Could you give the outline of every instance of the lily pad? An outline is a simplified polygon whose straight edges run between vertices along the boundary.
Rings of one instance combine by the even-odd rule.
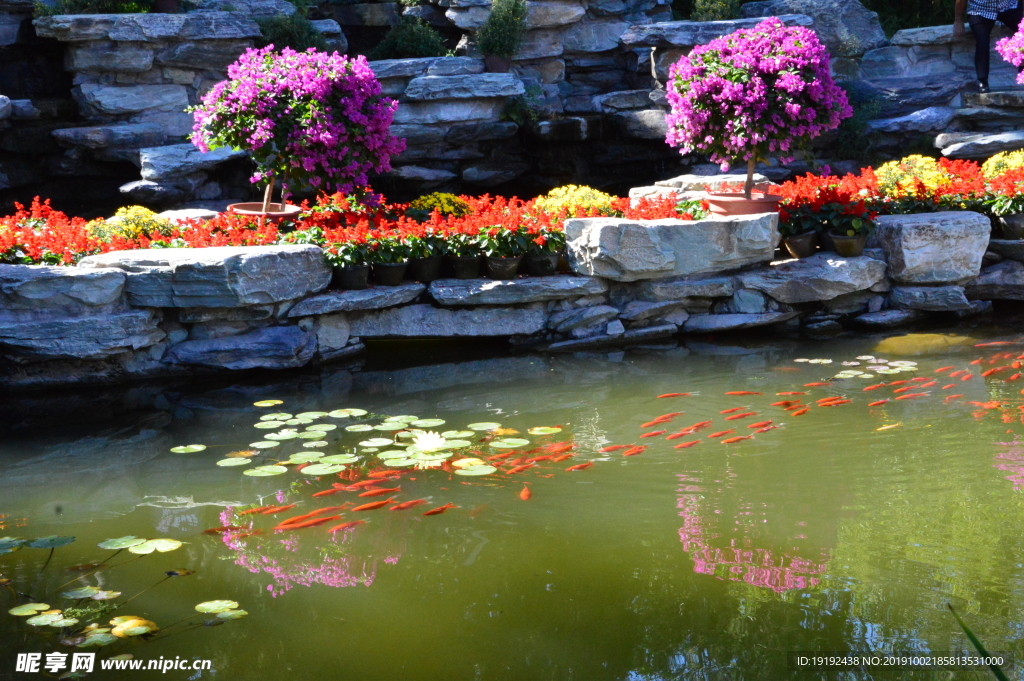
[[[465,458],[452,462],[452,465],[457,468],[475,467],[488,465],[486,462],[478,458]]]
[[[526,446],[530,444],[530,441],[522,438],[509,438],[505,439],[491,441],[489,444],[492,448],[503,449],[509,449]]]
[[[444,419],[434,418],[429,418],[427,419],[418,419],[410,422],[410,425],[418,427],[429,428],[436,427],[442,425],[446,422]]]
[[[289,430],[285,430],[274,433],[270,433],[265,437],[269,440],[284,441],[297,438],[299,433]]]
[[[100,588],[93,586],[84,586],[70,591],[64,592],[61,594],[64,598],[73,599],[91,598],[95,594],[100,592]]]
[[[268,407],[283,404],[283,400],[268,399],[270,400],[263,400],[252,403],[258,407]]]
[[[302,447],[307,448],[312,448],[327,447],[328,443],[323,440],[313,440],[302,443]]]
[[[8,610],[9,614],[16,616],[32,616],[50,609],[50,605],[43,603],[28,603],[10,609]]]
[[[414,415],[396,415],[394,416],[389,416],[384,419],[387,421],[402,422],[409,423],[418,420],[419,417]]]
[[[394,458],[390,459],[387,459],[384,461],[385,465],[392,467],[400,467],[411,466],[417,463],[416,459],[408,458]]]
[[[203,451],[207,448],[206,445],[198,444],[190,444],[192,445],[178,446],[170,449],[171,452],[176,453],[181,453],[185,454],[196,453]]]
[[[366,415],[368,412],[365,410],[354,408],[347,408],[345,409],[341,409],[330,411],[327,415],[333,418],[343,418],[358,417]]]
[[[474,431],[489,431],[494,430],[501,427],[501,423],[491,422],[480,422],[476,423],[472,423],[467,426],[468,429]]]
[[[320,459],[320,463],[333,464],[346,464],[353,463],[359,460],[360,457],[349,454],[340,454],[336,455],[326,456]]]
[[[69,536],[64,536],[53,535],[34,539],[27,544],[28,548],[52,549],[67,545],[75,541],[77,537]]]
[[[536,427],[528,429],[528,433],[534,435],[546,435],[555,434],[561,432],[563,428],[557,427]]]
[[[379,449],[381,448],[373,447],[362,448],[361,453],[375,453],[381,450]]]
[[[418,453],[410,457],[418,461],[426,461],[431,462],[435,461],[439,462],[448,459],[455,454],[452,452],[430,452],[428,453]]]
[[[121,638],[139,636],[154,632],[159,629],[155,623],[141,618],[136,617],[115,626],[110,633]]]
[[[309,452],[307,453],[300,453],[292,454],[286,463],[291,464],[313,463],[323,458],[324,454],[317,452]]]
[[[182,542],[174,539],[166,538],[160,538],[156,539],[151,539],[141,544],[129,548],[128,551],[135,554],[146,555],[155,552],[165,553],[176,549],[182,547]]]
[[[345,469],[345,465],[325,463],[317,463],[303,468],[302,473],[306,475],[331,475],[339,472]]]
[[[276,441],[270,441],[264,440],[248,444],[248,446],[256,449],[267,449],[276,447],[280,445],[280,443]]]
[[[386,450],[388,451],[381,452],[377,454],[377,457],[383,459],[396,459],[409,458],[409,452],[405,450]]]
[[[214,600],[201,603],[195,606],[195,610],[201,613],[205,613],[216,614],[238,609],[239,603],[229,600]]]
[[[254,428],[261,429],[275,429],[285,425],[286,423],[285,421],[273,420],[263,421],[254,424]]]
[[[471,466],[454,471],[457,475],[470,476],[479,476],[491,474],[497,471],[496,467],[489,465],[480,465],[476,466]]]
[[[301,439],[310,440],[324,440],[326,437],[325,433],[318,431],[305,431],[298,434],[297,437]]]
[[[310,426],[305,430],[310,431],[329,432],[337,429],[337,425],[333,424],[315,424]]]
[[[288,471],[287,467],[278,465],[265,465],[243,471],[243,475],[254,477],[266,477],[278,475],[285,473]]]
[[[373,427],[374,430],[387,431],[392,431],[403,430],[406,426],[405,422],[392,422],[386,421],[382,423]]]
[[[365,432],[373,430],[373,426],[366,424],[355,424],[346,427],[345,430],[351,432]]]
[[[26,623],[33,626],[52,626],[57,628],[76,625],[79,620],[75,618],[69,618],[58,612],[54,613],[42,614],[29,618]]]
[[[300,418],[296,417],[285,421],[286,424],[291,426],[298,425],[306,425],[314,423],[313,419],[304,418]]]
[[[387,446],[391,445],[393,441],[387,438],[370,438],[370,439],[359,442],[359,447],[378,447]]]
[[[2,537],[0,540],[0,555],[11,553],[20,549],[27,543],[27,540],[21,538],[11,537]]]
[[[98,601],[112,600],[117,598],[121,596],[122,592],[106,590],[100,590],[90,598],[93,600]]]
[[[289,413],[279,412],[277,413],[266,414],[260,417],[260,421],[285,420],[293,418],[293,415]]]
[[[308,412],[304,412],[296,415],[296,418],[316,419],[328,416],[328,412],[316,411],[312,411]]]
[[[446,438],[462,438],[475,436],[477,434],[471,430],[452,430],[450,431],[446,431],[441,433],[442,436]]]
[[[110,550],[118,550],[127,549],[144,543],[146,539],[130,535],[117,538],[109,539],[97,544],[98,548]]]
[[[227,620],[234,620],[241,619],[248,616],[248,612],[244,610],[229,610],[227,611],[219,612],[215,615],[218,619]]]
[[[396,433],[395,437],[401,439],[409,439],[417,437],[418,435],[422,435],[425,431],[417,429],[411,429]]]
[[[226,458],[216,462],[216,465],[224,467],[240,466],[247,465],[252,463],[251,459],[243,458]]]
[[[76,647],[81,648],[85,648],[94,646],[99,647],[111,644],[119,640],[117,637],[109,633],[103,632],[104,633],[99,633],[87,635],[84,642],[79,643]]]

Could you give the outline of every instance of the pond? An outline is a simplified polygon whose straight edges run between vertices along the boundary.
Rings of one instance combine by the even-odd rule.
[[[32,539],[54,535],[76,538],[50,552],[47,541],[0,555],[0,572],[24,598],[0,588],[0,678],[12,671],[16,652],[81,651],[58,646],[62,636],[81,641],[91,608],[115,605],[98,615],[100,644],[111,617],[137,616],[161,631],[82,649],[103,658],[211,660],[211,671],[169,671],[165,678],[424,680],[772,679],[821,677],[791,668],[788,651],[973,652],[946,605],[951,603],[991,652],[1021,653],[1024,478],[1023,342],[1005,329],[812,343],[742,341],[575,357],[498,356],[406,366],[269,375],[225,385],[133,386],[111,400],[103,393],[19,398],[0,448],[0,535]],[[33,626],[6,610],[29,601],[81,615],[75,626]],[[876,668],[838,678],[991,678],[985,669],[886,673]],[[132,553],[141,539],[172,539]],[[198,614],[197,603],[232,602]],[[96,672],[95,678],[121,678],[125,672]]]

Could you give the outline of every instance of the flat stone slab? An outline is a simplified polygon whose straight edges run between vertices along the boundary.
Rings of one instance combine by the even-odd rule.
[[[640,321],[660,317],[682,309],[684,305],[683,301],[673,300],[662,302],[632,301],[626,304],[619,315],[621,319],[629,321]]]
[[[1024,240],[1004,240],[990,239],[988,249],[1006,258],[1018,261],[1024,261]]]
[[[123,42],[149,42],[167,40],[238,39],[261,37],[259,25],[250,18],[238,12],[215,11],[174,14],[147,13],[135,14],[100,14],[47,16],[33,20],[37,35],[65,42],[107,40]]]
[[[789,320],[799,315],[797,311],[783,312],[756,314],[720,314],[698,315],[691,316],[683,326],[683,331],[687,333],[713,333],[745,329],[775,324]]]
[[[0,318],[0,345],[17,349],[20,354],[43,358],[97,359],[157,344],[165,337],[165,333],[157,326],[158,318],[152,310],[130,310],[121,312],[87,316],[54,317],[49,315],[31,319],[12,320]]]
[[[121,304],[125,280],[124,272],[90,270],[68,267],[25,265],[0,265],[0,318],[23,312],[53,312],[78,315],[113,309],[117,305]]]
[[[650,220],[632,220],[612,218],[588,218],[566,220],[565,225],[568,258],[571,269],[578,274],[597,276],[623,282],[729,271],[771,260],[780,239],[777,212],[756,215],[693,221],[672,219]]]
[[[550,352],[572,352],[643,343],[658,339],[671,337],[679,330],[675,324],[664,324],[626,331],[622,334],[597,336],[580,339],[557,342],[545,346],[541,349]]]
[[[157,180],[178,177],[211,168],[225,161],[236,158],[241,158],[247,155],[246,151],[222,148],[203,153],[190,143],[140,149],[141,175],[144,180]]]
[[[172,347],[163,361],[189,365],[197,365],[236,370],[259,368],[279,369],[300,367],[308,363],[318,348],[316,335],[302,330],[296,326],[265,327],[245,334],[218,338],[185,341]]]
[[[481,73],[446,76],[423,76],[411,79],[404,93],[404,98],[408,100],[441,100],[492,97],[512,97],[522,95],[526,92],[522,81],[511,73]]]
[[[101,149],[109,147],[147,147],[161,144],[167,136],[160,126],[150,123],[128,123],[119,125],[106,125],[59,129],[53,131],[52,135],[59,144],[69,147],[83,147],[91,149]]]
[[[125,287],[130,304],[139,307],[240,307],[278,302],[300,298],[324,289],[330,282],[331,270],[324,260],[321,249],[313,245],[195,248],[118,251],[84,258],[78,266],[84,268],[110,268],[127,272]]]
[[[628,48],[639,47],[668,47],[689,48],[707,43],[714,39],[724,36],[742,28],[753,28],[764,19],[758,18],[698,22],[692,21],[674,21],[632,25],[621,37],[622,44]],[[786,14],[779,17],[787,26],[813,26],[813,20],[810,16]]]
[[[927,314],[917,310],[892,310],[865,313],[854,318],[852,322],[861,327],[876,330],[896,328],[914,323],[927,318]]]
[[[1004,151],[1012,151],[1024,148],[1024,130],[1003,133],[984,135],[962,142],[955,143],[942,149],[942,154],[947,157],[957,159],[978,159],[982,160]]]
[[[871,238],[872,245],[877,244],[884,250],[889,267],[889,275],[896,283],[923,284],[963,283],[979,275],[982,258],[988,246],[991,227],[989,219],[982,214],[966,211],[937,212],[937,213],[881,216],[876,219],[876,229]]]
[[[102,115],[117,115],[137,113],[150,109],[164,107],[180,110],[189,105],[187,88],[183,85],[167,84],[141,84],[122,87],[92,83],[83,83],[75,89],[76,98],[87,112]]]
[[[428,293],[441,305],[475,305],[486,304],[501,305],[565,299],[604,293],[609,289],[607,283],[595,277],[571,276],[547,276],[505,280],[475,279],[444,279],[431,282]]]
[[[965,293],[967,298],[971,300],[1024,300],[1024,264],[1015,260],[1006,260],[983,270],[980,274],[965,285]]]
[[[650,280],[641,282],[635,288],[638,300],[655,302],[684,300],[692,297],[705,298],[727,297],[732,295],[740,286],[739,280],[735,277],[713,277],[702,279],[688,279],[678,278]]]
[[[534,304],[521,308],[483,307],[468,309],[452,310],[420,304],[352,314],[349,320],[350,334],[360,338],[467,337],[526,335],[537,333],[544,329],[547,316],[543,306]]]
[[[381,286],[359,290],[327,291],[301,301],[290,310],[288,316],[291,318],[358,310],[369,310],[397,306],[413,301],[427,289],[422,283],[411,282],[392,287]]]
[[[605,305],[587,307],[572,309],[554,313],[548,318],[547,326],[557,332],[564,333],[576,329],[600,325],[618,318],[620,312],[617,308]]]
[[[804,259],[785,261],[780,264],[739,275],[744,287],[760,291],[783,303],[797,303],[828,300],[844,294],[867,289],[884,279],[887,265],[882,261],[867,257],[844,258],[835,253],[823,252]]]
[[[911,309],[925,311],[953,311],[968,310],[972,307],[965,295],[964,288],[960,286],[914,287],[903,287],[899,286],[893,288],[889,294],[889,301],[892,306],[899,309]]]

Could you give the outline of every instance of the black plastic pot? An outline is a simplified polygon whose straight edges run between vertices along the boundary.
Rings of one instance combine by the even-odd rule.
[[[525,258],[525,266],[527,274],[531,276],[547,276],[554,275],[558,269],[559,257],[559,253],[550,253],[539,255],[527,255]]]
[[[428,283],[441,277],[441,271],[443,260],[442,256],[431,256],[433,257],[417,258],[409,260],[406,276],[409,279],[423,283]]]
[[[498,257],[488,256],[486,259],[487,270],[488,276],[492,279],[511,279],[515,277],[518,271],[523,256],[511,257]]]
[[[332,282],[335,288],[345,290],[361,290],[367,288],[368,277],[370,268],[369,264],[349,267],[333,267]]]
[[[445,258],[452,269],[454,278],[459,279],[471,279],[480,277],[481,271],[481,259],[479,255],[469,256],[463,256],[449,255]]]
[[[372,263],[371,266],[374,282],[378,285],[383,286],[397,286],[402,283],[408,263],[404,262],[402,263]]]

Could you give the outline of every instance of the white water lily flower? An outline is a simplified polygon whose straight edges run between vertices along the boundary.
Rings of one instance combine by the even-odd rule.
[[[448,444],[447,440],[437,432],[428,431],[416,435],[413,439],[413,445],[418,451],[427,452],[439,451],[445,449]]]

